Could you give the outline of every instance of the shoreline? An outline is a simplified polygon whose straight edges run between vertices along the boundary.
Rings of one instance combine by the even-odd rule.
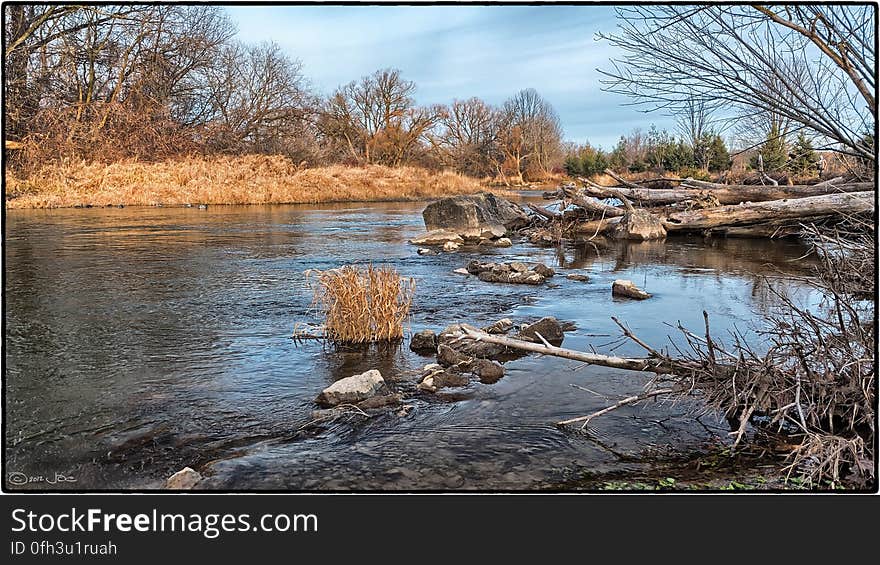
[[[155,162],[126,161],[107,164],[95,163],[50,164],[24,177],[6,169],[4,173],[6,191],[4,195],[5,209],[42,209],[126,207],[181,207],[203,205],[315,204],[424,201],[449,196],[472,194],[485,190],[510,194],[511,188],[490,186],[486,181],[447,171],[439,171],[407,166],[394,168],[380,165],[354,166],[335,165],[303,169],[289,159],[281,156],[244,155],[232,157],[191,157]]]

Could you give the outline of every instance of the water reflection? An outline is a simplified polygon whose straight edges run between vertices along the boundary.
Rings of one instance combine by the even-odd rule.
[[[375,367],[398,389],[411,390],[420,367],[430,361],[402,347],[331,348],[312,342],[296,346],[289,337],[296,321],[309,321],[311,299],[303,272],[355,262],[388,263],[418,282],[411,330],[437,329],[460,320],[483,326],[505,316],[523,320],[549,315],[576,322],[579,329],[565,338],[567,347],[608,351],[606,334],[618,334],[610,316],[618,316],[650,343],[664,343],[671,332],[666,321],[701,327],[704,308],[719,331],[754,325],[776,300],[762,275],[772,275],[772,285],[800,291],[800,282],[785,280],[809,268],[802,246],[786,242],[684,238],[636,244],[602,241],[544,250],[519,241],[513,248],[483,250],[497,259],[539,261],[558,266],[560,274],[589,273],[590,284],[555,277],[547,287],[492,285],[451,272],[481,255],[474,249],[422,258],[405,241],[421,231],[421,204],[384,203],[367,205],[212,207],[207,211],[181,208],[8,211],[6,232],[6,453],[9,471],[40,475],[56,471],[78,479],[68,486],[92,489],[154,486],[186,464],[211,474],[206,487],[319,489],[326,488],[528,489],[552,487],[591,469],[625,469],[645,448],[669,444],[697,445],[709,434],[678,406],[653,405],[625,409],[595,424],[592,437],[557,430],[552,422],[600,408],[609,400],[641,389],[645,377],[558,360],[527,357],[506,363],[507,376],[492,385],[479,383],[435,397],[412,399],[410,411],[369,420],[303,428],[312,418],[314,396],[334,380]],[[611,300],[610,285],[615,278],[630,278],[655,295],[645,302]],[[592,389],[599,397],[571,388],[572,382]],[[615,353],[641,354],[628,343]]]

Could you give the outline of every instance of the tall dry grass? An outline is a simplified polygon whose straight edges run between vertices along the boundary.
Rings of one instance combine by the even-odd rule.
[[[350,266],[324,271],[307,271],[307,279],[311,281],[314,295],[314,303],[325,318],[325,337],[333,341],[343,343],[362,343],[400,339],[404,334],[404,324],[408,317],[415,290],[415,282],[413,278],[405,279],[394,268],[369,265],[365,267]]]
[[[237,204],[308,203],[359,201],[395,201],[416,200],[478,192],[481,188],[479,180],[451,172],[437,172],[415,167],[390,167],[375,165],[360,167],[337,165],[315,168],[303,168],[283,156],[237,156],[192,157],[156,162],[124,161],[108,164],[78,162],[46,165],[23,178],[6,169],[6,208],[49,208],[85,205],[100,206],[122,204],[128,205]]]

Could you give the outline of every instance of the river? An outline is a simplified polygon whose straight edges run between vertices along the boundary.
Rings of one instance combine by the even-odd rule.
[[[594,421],[587,432],[557,429],[554,422],[588,413],[642,389],[648,376],[552,358],[525,357],[508,363],[502,380],[408,399],[410,409],[365,419],[357,415],[311,426],[314,396],[335,380],[376,367],[396,389],[413,390],[420,367],[433,361],[401,347],[336,348],[315,342],[296,344],[290,337],[296,322],[316,322],[303,271],[366,262],[391,265],[417,282],[410,330],[439,329],[457,321],[485,325],[507,316],[520,323],[551,315],[578,325],[565,339],[564,347],[641,356],[637,345],[617,341],[620,332],[609,317],[617,316],[647,343],[664,346],[677,331],[665,324],[678,322],[702,332],[704,309],[719,337],[735,327],[751,336],[776,301],[764,278],[797,294],[805,292],[791,276],[805,273],[805,247],[797,242],[676,237],[663,242],[587,244],[551,249],[516,241],[512,248],[422,256],[406,241],[423,230],[420,203],[240,206],[6,211],[5,237],[6,478],[9,488],[159,489],[167,476],[187,465],[207,476],[198,488],[260,490],[565,490],[587,476],[634,471],[663,455],[703,449],[726,433],[713,415],[695,418],[689,405],[661,403],[624,408]],[[471,259],[543,261],[559,272],[545,287],[491,284],[452,273]],[[611,298],[611,281],[629,278],[655,296],[642,302]],[[570,272],[590,275],[588,284],[564,278]]]

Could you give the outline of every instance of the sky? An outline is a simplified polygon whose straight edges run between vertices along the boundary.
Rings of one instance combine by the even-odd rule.
[[[238,38],[247,44],[274,40],[290,57],[301,60],[304,74],[318,93],[329,94],[337,87],[383,68],[399,68],[403,77],[416,83],[415,101],[420,104],[443,104],[475,96],[497,105],[523,88],[534,88],[558,111],[567,140],[611,149],[619,137],[638,127],[645,131],[653,124],[673,131],[675,123],[666,115],[644,112],[628,105],[628,97],[601,91],[599,68],[607,69],[615,48],[594,38],[597,31],[614,31],[615,24],[614,7],[604,6],[269,6],[227,6],[227,11],[239,30]]]

